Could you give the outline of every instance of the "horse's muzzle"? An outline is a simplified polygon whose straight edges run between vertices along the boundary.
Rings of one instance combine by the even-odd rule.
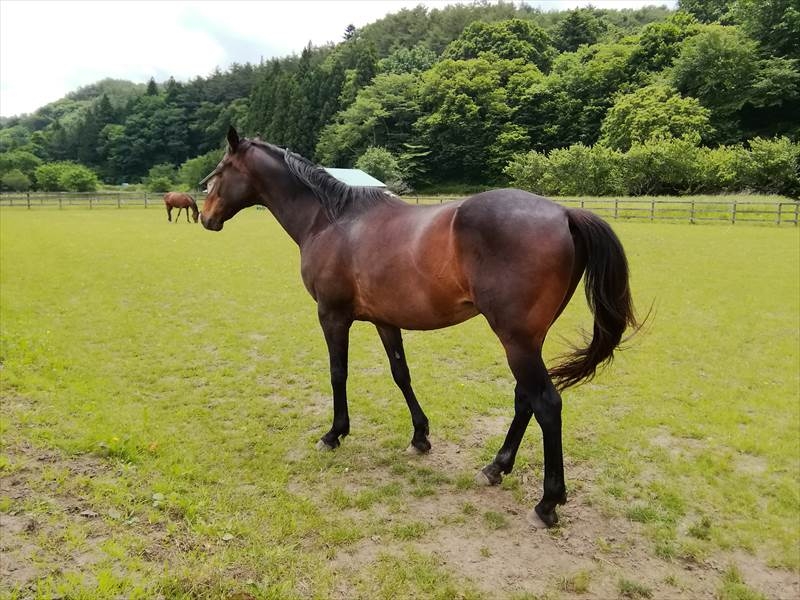
[[[207,217],[201,213],[200,220],[204,228],[211,231],[218,231],[222,230],[223,226],[222,220]]]

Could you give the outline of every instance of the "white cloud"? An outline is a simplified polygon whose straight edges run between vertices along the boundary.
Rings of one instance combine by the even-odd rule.
[[[80,87],[107,77],[146,82],[151,76],[160,82],[172,76],[179,80],[208,75],[217,67],[225,69],[233,62],[257,62],[262,58],[299,53],[310,40],[315,45],[341,41],[346,25],[363,26],[393,12],[423,4],[431,8],[442,8],[452,1],[418,0],[391,0],[221,1],[108,1],[104,2],[0,0],[0,114],[6,116],[32,111]],[[618,8],[648,4],[645,0],[558,0],[527,3],[551,10],[590,4]]]

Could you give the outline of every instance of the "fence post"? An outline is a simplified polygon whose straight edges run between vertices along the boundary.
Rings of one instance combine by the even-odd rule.
[[[30,201],[30,192],[26,192],[27,207],[29,210],[31,206]]]
[[[59,209],[62,209],[62,198],[60,194],[58,198]]]
[[[92,197],[90,196],[88,197],[89,203],[89,208],[92,209]]]
[[[614,219],[617,219],[618,217],[618,207],[619,199],[615,197],[614,202]]]
[[[737,203],[735,199],[732,204],[731,219],[731,224],[735,224],[736,220],[737,208]]]
[[[651,197],[650,217],[650,220],[653,221],[654,219],[655,199]]]
[[[148,195],[146,190],[144,193],[144,208],[146,209],[148,206]]]
[[[782,205],[784,204],[779,202],[777,205],[776,225],[781,225],[781,220],[782,214],[781,216],[782,210]]]
[[[690,212],[690,224],[694,224],[695,222],[695,201],[693,200],[691,201]]]
[[[118,191],[117,196],[117,208],[120,208],[121,206],[121,195]]]
[[[794,225],[798,227],[798,217],[799,213],[798,208],[800,208],[800,201],[795,201],[794,204]]]

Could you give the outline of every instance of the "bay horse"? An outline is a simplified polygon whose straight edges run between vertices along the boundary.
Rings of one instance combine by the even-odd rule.
[[[188,193],[176,192],[168,192],[163,197],[167,212],[168,217],[168,221],[172,221],[171,214],[172,208],[178,208],[175,221],[176,223],[182,209],[186,209],[186,217],[188,223],[189,221],[189,208],[192,208],[192,217],[195,224],[198,220],[199,212],[198,207],[194,199]]]
[[[627,327],[638,328],[631,298],[627,260],[621,243],[606,221],[587,211],[565,208],[545,198],[515,189],[490,190],[455,202],[426,206],[410,205],[380,188],[349,187],[300,155],[257,139],[241,138],[233,127],[227,134],[228,148],[218,166],[200,183],[208,186],[200,221],[207,230],[217,231],[243,208],[263,204],[300,248],[302,281],[318,306],[318,316],[329,352],[333,407],[332,428],[317,442],[320,449],[335,449],[350,432],[347,393],[349,329],[355,320],[373,322],[389,359],[392,376],[407,402],[414,431],[409,449],[424,453],[430,450],[429,423],[413,391],[400,330],[428,330],[452,326],[482,313],[503,346],[514,380],[514,415],[503,444],[493,461],[477,473],[480,483],[496,485],[511,471],[523,436],[532,416],[539,422],[543,437],[544,459],[543,495],[532,515],[536,525],[550,527],[559,522],[555,507],[566,502],[561,433],[561,390],[591,378],[600,364],[610,361]],[[541,355],[547,331],[562,312],[585,274],[585,293],[594,318],[593,333],[587,348],[575,349],[548,372]]]

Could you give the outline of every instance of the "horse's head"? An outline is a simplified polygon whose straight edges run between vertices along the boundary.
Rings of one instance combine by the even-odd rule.
[[[208,195],[203,205],[200,217],[201,222],[206,229],[217,231],[221,230],[225,221],[231,218],[242,209],[259,203],[262,190],[256,189],[258,182],[252,175],[244,158],[249,145],[246,140],[240,141],[238,134],[231,126],[227,136],[228,148],[222,160],[212,172],[200,182],[201,188],[205,183]]]

